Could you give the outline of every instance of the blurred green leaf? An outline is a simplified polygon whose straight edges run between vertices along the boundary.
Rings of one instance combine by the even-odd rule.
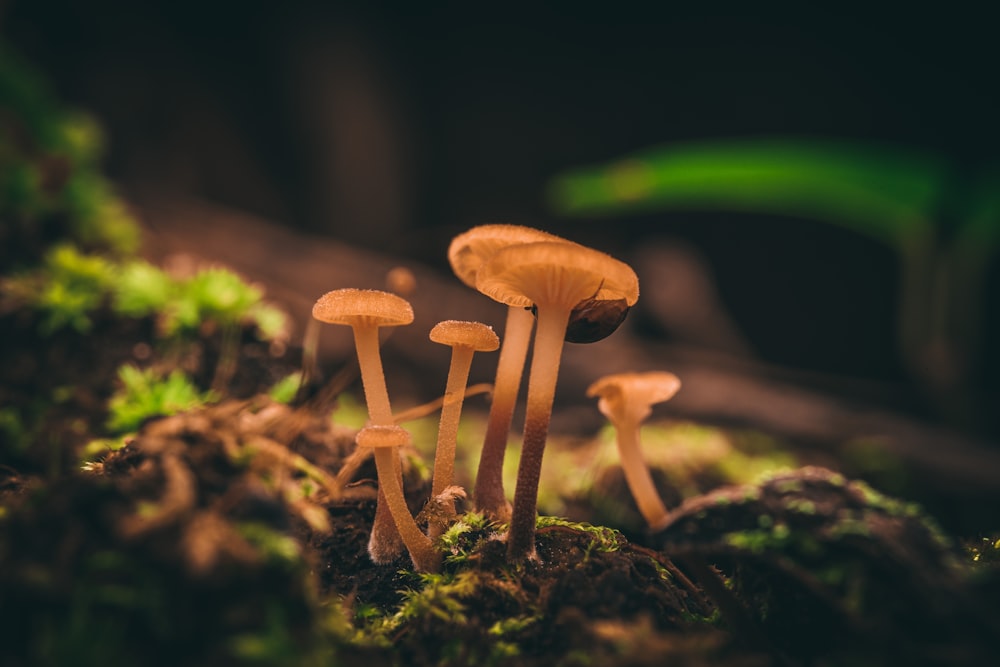
[[[966,225],[963,230],[970,242],[987,244],[994,242],[1000,235],[1000,165],[996,165],[974,183],[972,194],[969,199],[969,208],[966,217]]]
[[[893,244],[908,236],[927,233],[947,179],[944,165],[929,156],[904,151],[818,141],[774,140],[741,140],[660,147],[644,151],[607,165],[572,170],[554,178],[549,193],[554,210],[563,215],[605,215],[672,208],[711,209],[769,213],[812,218],[844,226]]]

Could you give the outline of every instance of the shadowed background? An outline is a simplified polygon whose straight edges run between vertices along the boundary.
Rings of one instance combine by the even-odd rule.
[[[1000,352],[986,344],[1000,333],[998,262],[988,262],[976,301],[980,318],[966,360],[929,356],[906,362],[897,336],[901,259],[892,249],[852,229],[800,216],[686,206],[572,215],[552,204],[550,185],[560,175],[582,165],[603,165],[646,148],[690,142],[785,137],[912,151],[944,164],[945,193],[935,205],[935,236],[945,243],[952,237],[970,183],[997,165],[1000,148],[990,24],[983,17],[866,10],[865,14],[681,7],[634,13],[627,5],[595,11],[476,9],[459,4],[415,8],[403,3],[247,2],[229,8],[192,2],[21,0],[3,4],[2,34],[48,76],[63,99],[95,113],[108,136],[107,167],[165,247],[183,251],[210,241],[198,226],[221,211],[229,211],[218,246],[235,246],[241,230],[258,230],[246,214],[316,237],[424,265],[445,284],[449,276],[443,252],[451,235],[485,221],[533,225],[606,250],[633,263],[643,281],[643,297],[629,324],[630,343],[669,344],[731,360],[750,360],[796,383],[975,434],[994,437],[1000,428]],[[274,285],[299,281],[255,262],[238,268]],[[275,267],[296,266],[297,258],[273,252]],[[948,374],[962,364],[957,385]]]

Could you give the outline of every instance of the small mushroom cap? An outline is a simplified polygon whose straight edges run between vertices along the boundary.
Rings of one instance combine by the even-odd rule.
[[[432,328],[429,335],[430,340],[437,343],[454,347],[467,347],[477,351],[493,351],[498,349],[500,342],[492,327],[479,322],[447,320],[439,323]]]
[[[353,326],[357,325],[380,326],[398,326],[412,323],[414,315],[411,305],[404,299],[394,294],[384,291],[347,288],[332,291],[325,294],[317,300],[313,307],[312,314],[315,319],[323,322]]]
[[[356,443],[358,447],[376,448],[408,446],[411,442],[411,437],[408,431],[397,425],[368,425],[360,430],[356,436]]]
[[[674,396],[681,387],[681,381],[672,373],[659,371],[614,374],[603,377],[591,384],[587,391],[587,397],[600,397],[597,408],[612,421],[618,421],[627,417],[637,421],[645,419],[651,412],[650,406],[668,400]]]
[[[506,247],[496,252],[477,274],[476,288],[493,299],[509,305],[527,307],[541,303],[563,303],[572,306],[587,299],[606,300],[624,299],[628,306],[634,305],[639,296],[638,279],[634,271],[626,264],[602,252],[569,242],[535,242]]]
[[[448,258],[455,274],[462,282],[471,287],[476,288],[476,275],[485,262],[500,249],[511,245],[543,241],[566,241],[560,237],[529,227],[505,224],[488,224],[475,227],[453,238],[448,251]]]

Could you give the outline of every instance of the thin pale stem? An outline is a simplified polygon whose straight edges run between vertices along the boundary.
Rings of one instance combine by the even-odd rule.
[[[365,398],[371,424],[378,426],[388,426],[394,423],[379,350],[378,328],[355,326],[353,330],[357,354],[360,367]]]
[[[537,491],[562,352],[565,332],[571,307],[555,307],[543,308],[539,306],[532,362],[530,370],[524,433],[508,539],[508,561],[519,562],[534,556]]]
[[[516,402],[535,317],[524,307],[509,306],[501,350],[499,357],[490,412],[474,489],[474,497],[477,509],[504,521],[509,520],[511,510],[505,494],[503,483],[503,466],[512,417]]]
[[[384,493],[385,501],[392,518],[417,570],[425,572],[438,572],[441,564],[441,554],[435,549],[431,540],[420,530],[407,506],[401,485],[397,477],[398,455],[396,447],[381,447],[376,449],[374,453],[380,488]]]
[[[668,511],[662,502],[640,448],[640,425],[632,420],[615,424],[621,463],[627,483],[639,510],[649,526],[657,525],[667,517]]]
[[[377,327],[353,326],[353,330],[356,349],[370,422],[378,426],[388,426],[394,424],[380,353],[380,345]],[[395,523],[385,503],[386,499],[383,490],[384,483],[380,483],[372,532],[369,541],[369,554],[375,562],[384,563],[392,560],[402,551],[402,543]],[[393,449],[393,456],[399,457]],[[399,468],[398,460],[394,467]],[[401,473],[397,476],[401,479]]]
[[[400,556],[405,547],[388,506],[381,481],[380,480],[376,501],[376,510],[368,545],[369,556],[374,563],[383,564],[390,563]],[[403,485],[401,468],[398,451],[394,451],[393,455],[396,459],[394,465],[397,472],[396,477],[401,489]]]
[[[440,495],[452,482],[454,474],[454,463],[457,441],[458,428],[465,395],[465,390],[474,353],[472,348],[461,346],[453,348],[445,395],[440,417],[437,443],[435,454],[432,488],[432,496]]]

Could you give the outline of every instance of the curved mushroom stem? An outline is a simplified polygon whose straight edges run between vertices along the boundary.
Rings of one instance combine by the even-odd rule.
[[[640,449],[640,424],[633,420],[624,420],[620,422],[614,422],[622,467],[628,485],[639,510],[650,527],[655,526],[664,520],[668,512],[661,499]]]
[[[373,425],[386,426],[394,424],[380,353],[378,327],[352,326],[354,340],[361,373],[362,383],[370,420]],[[384,484],[380,483],[376,505],[376,512],[368,548],[370,556],[375,563],[391,562],[400,554],[404,546],[392,517],[387,507],[383,489]],[[398,458],[394,465],[400,488],[402,488],[401,473],[397,451],[394,447],[392,454]]]
[[[380,488],[384,496],[390,515],[410,555],[416,569],[425,572],[438,572],[441,564],[441,554],[434,547],[432,542],[420,529],[411,515],[397,477],[398,461],[397,447],[377,447],[374,453]]]
[[[539,305],[533,355],[530,371],[523,441],[508,539],[508,561],[519,562],[533,556],[535,552],[535,533],[537,494],[543,456],[548,430],[566,329],[572,307],[557,306],[544,308]]]
[[[534,321],[534,317],[528,309],[516,306],[509,306],[502,345],[498,362],[491,407],[474,489],[474,497],[477,509],[500,521],[510,521],[511,507],[505,496],[503,482],[503,466],[509,433]]]

